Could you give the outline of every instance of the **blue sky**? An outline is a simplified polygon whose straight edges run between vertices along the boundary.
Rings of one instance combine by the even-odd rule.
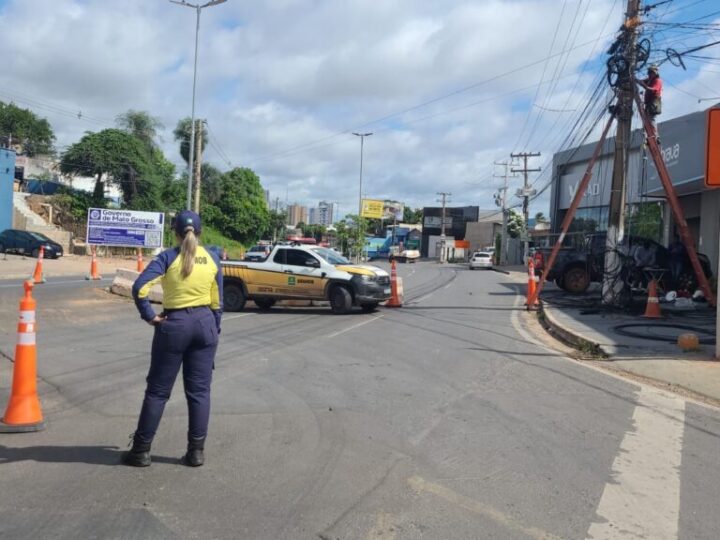
[[[220,167],[251,166],[275,198],[314,206],[319,200],[338,201],[341,214],[356,209],[359,144],[352,131],[374,131],[366,141],[364,191],[367,197],[398,199],[412,206],[433,205],[436,191],[451,191],[453,203],[493,207],[492,194],[499,186],[492,163],[522,149],[544,154],[532,164],[547,169],[551,158],[570,134],[602,73],[606,50],[622,21],[623,0],[489,0],[472,2],[457,0],[387,0],[380,3],[357,0],[269,0],[262,2],[232,0],[204,11],[201,23],[197,115],[208,120],[212,139],[205,158]],[[84,131],[112,127],[116,115],[130,108],[150,111],[165,123],[161,144],[170,160],[182,165],[171,132],[178,119],[189,114],[192,76],[194,12],[164,1],[129,0],[123,3],[100,0],[0,0],[1,46],[10,62],[0,75],[0,99],[31,107],[54,124],[60,149],[76,141]],[[667,84],[663,115],[665,119],[709,106],[711,102],[697,103],[720,87],[720,61],[687,60],[688,71],[663,63],[661,70]],[[686,22],[720,10],[715,0],[675,0],[650,12],[649,22]],[[654,36],[659,60],[662,49],[671,46],[679,51],[720,38],[720,30],[675,28]],[[546,194],[533,202],[532,211],[548,211]],[[538,188],[549,180],[549,173],[532,177]],[[720,22],[720,12],[700,22]],[[701,53],[720,58],[720,48]],[[646,33],[661,28],[648,24]]]

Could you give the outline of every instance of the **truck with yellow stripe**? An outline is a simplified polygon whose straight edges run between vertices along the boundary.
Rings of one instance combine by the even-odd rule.
[[[370,265],[355,265],[334,250],[319,246],[295,245],[276,245],[265,260],[260,262],[240,261],[222,261],[224,293],[224,310],[229,311],[241,311],[247,300],[251,300],[262,310],[270,309],[278,300],[311,300],[328,301],[334,313],[345,314],[355,305],[367,312],[375,310],[379,303],[387,301],[391,296],[390,276],[384,269]]]

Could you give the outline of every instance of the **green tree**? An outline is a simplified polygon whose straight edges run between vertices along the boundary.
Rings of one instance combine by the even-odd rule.
[[[215,205],[219,201],[222,196],[221,182],[223,173],[217,168],[210,164],[203,163],[201,169],[201,195],[202,201],[208,204]]]
[[[202,209],[203,214],[208,223],[218,229],[221,233],[245,244],[255,243],[260,235],[268,229],[270,214],[265,201],[264,192],[258,176],[249,168],[236,168],[223,174],[220,181],[221,197],[214,205],[205,204]]]
[[[12,103],[5,103],[0,101],[0,138],[4,137],[8,142],[8,146],[21,146],[21,152],[31,157],[40,154],[52,154],[55,137],[52,127],[46,119],[38,117],[31,110],[19,108]]]
[[[548,219],[545,217],[543,212],[537,212],[535,215],[535,220],[536,224],[541,224],[548,223]]]
[[[418,224],[422,222],[423,214],[422,208],[411,209],[409,206],[405,206],[403,210],[403,222],[410,224]]]
[[[157,133],[159,129],[165,128],[158,118],[152,116],[147,112],[130,109],[124,113],[117,116],[116,121],[117,126],[124,131],[136,137],[152,148],[157,146],[156,141]]]
[[[271,238],[276,241],[284,237],[284,232],[287,219],[287,213],[284,211],[269,210],[268,226],[263,236]]]
[[[508,217],[507,232],[511,238],[519,238],[525,230],[525,226],[523,216],[518,212],[511,208],[508,212]]]
[[[64,174],[95,177],[96,181],[93,196],[95,204],[104,204],[105,179],[119,188],[122,194],[124,207],[141,210],[164,208],[163,196],[165,185],[170,182],[174,174],[174,166],[166,160],[159,150],[150,148],[139,138],[117,129],[108,129],[95,133],[89,132],[78,142],[69,147],[62,157],[60,167]]]
[[[178,121],[176,128],[173,132],[175,141],[180,143],[180,153],[184,161],[189,164],[189,154],[191,134],[192,121],[189,116]],[[195,137],[202,136],[201,149],[201,154],[203,153],[208,141],[208,132],[204,125],[203,120],[196,119],[196,128]],[[201,125],[203,129],[198,129]]]

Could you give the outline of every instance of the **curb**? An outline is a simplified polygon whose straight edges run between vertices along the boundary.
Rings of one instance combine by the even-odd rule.
[[[603,348],[601,344],[587,338],[578,332],[569,329],[565,327],[555,319],[550,310],[546,308],[544,303],[541,300],[538,315],[538,319],[543,327],[554,337],[582,352],[606,359],[611,357]]]

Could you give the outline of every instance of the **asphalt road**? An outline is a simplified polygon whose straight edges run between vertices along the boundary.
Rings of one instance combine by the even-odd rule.
[[[76,538],[321,539],[326,540],[624,538],[716,540],[720,532],[720,413],[665,392],[607,376],[541,346],[525,328],[517,284],[503,274],[428,263],[401,266],[407,301],[402,309],[336,316],[324,309],[274,309],[268,313],[249,311],[225,316],[213,387],[213,405],[206,466],[193,470],[177,464],[185,445],[186,409],[179,380],[153,447],[153,466],[144,470],[117,465],[139,413],[152,329],[140,321],[130,301],[109,296],[97,284],[67,277],[37,287],[40,393],[49,428],[39,433],[0,436],[0,539]],[[13,355],[19,282],[0,282],[0,355]],[[0,357],[0,398],[6,403],[12,364]]]

